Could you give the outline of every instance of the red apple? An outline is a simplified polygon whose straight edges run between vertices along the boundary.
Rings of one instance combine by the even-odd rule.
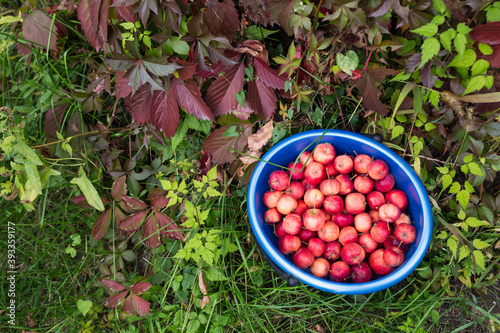
[[[372,179],[377,180],[383,179],[388,173],[389,172],[389,168],[386,162],[382,160],[378,159],[376,159],[371,162],[368,168],[368,174]]]
[[[335,179],[326,179],[321,182],[320,186],[320,190],[325,196],[334,195],[338,194],[340,190],[340,183]]]
[[[294,211],[297,206],[297,202],[295,198],[290,195],[286,194],[285,194],[278,200],[276,209],[283,215],[286,215]]]
[[[375,190],[376,190],[383,193],[387,192],[391,190],[395,184],[395,180],[392,174],[388,173],[384,178],[375,181],[375,185],[374,186]]]
[[[279,250],[284,254],[288,254],[296,251],[300,249],[301,245],[301,241],[299,237],[298,236],[286,234],[279,239],[278,244]]]
[[[356,243],[348,243],[342,248],[341,253],[341,257],[343,261],[349,265],[357,265],[363,261],[365,257],[365,252],[361,245],[360,245]]]
[[[289,234],[294,235],[298,235],[302,228],[303,224],[302,220],[300,216],[300,215],[292,213],[293,214],[289,214],[283,218],[283,223],[282,228]]]
[[[302,216],[305,211],[309,209],[309,207],[302,199],[298,199],[300,200],[297,200],[297,206],[294,211],[294,213],[295,213]]]
[[[380,275],[386,275],[392,272],[392,267],[388,266],[385,262],[383,258],[385,249],[377,249],[372,253],[370,254],[369,259],[368,261],[369,265],[375,274]]]
[[[324,199],[323,203],[325,212],[332,215],[340,213],[344,210],[344,203],[341,197],[337,195],[332,195],[334,196],[328,196]]]
[[[353,169],[354,162],[353,162],[352,158],[346,155],[340,155],[335,158],[334,164],[335,168],[338,172],[342,174],[346,174],[350,173]]]
[[[313,156],[315,161],[324,165],[328,165],[334,161],[336,155],[334,147],[329,143],[320,143],[316,148],[313,153]]]
[[[328,271],[330,266],[329,261],[323,258],[316,258],[310,268],[311,272],[314,276],[321,277],[325,277],[328,275]]]
[[[366,207],[366,200],[364,195],[360,193],[351,193],[346,196],[345,201],[345,208],[348,213],[353,214],[358,214],[363,213]]]
[[[286,231],[283,230],[282,226],[283,222],[282,221],[277,224],[275,224],[276,226],[275,231],[275,235],[279,238],[283,237],[283,236],[287,235]]]
[[[391,203],[395,205],[403,212],[406,208],[408,203],[408,199],[406,195],[403,191],[395,189],[393,189],[385,194],[385,198],[388,203]]]
[[[405,224],[398,224],[394,230],[394,236],[396,239],[404,244],[411,244],[416,238],[416,230],[414,226],[413,225]]]
[[[322,192],[320,190],[316,189],[310,189],[305,192],[303,201],[310,207],[315,208],[320,208],[323,204],[324,196]]]
[[[349,176],[343,174],[339,174],[335,179],[340,182],[340,189],[339,194],[342,195],[346,195],[350,193],[354,190],[354,186],[352,181],[350,180]]]
[[[370,233],[365,233],[361,235],[360,235],[358,240],[358,244],[362,246],[366,253],[371,253],[376,250],[379,244],[371,237]]]
[[[325,221],[331,221],[331,217],[333,217],[329,214],[326,214],[325,212]]]
[[[309,267],[313,264],[315,258],[312,252],[307,248],[301,248],[297,250],[297,252],[293,255],[292,259],[296,266],[302,269],[305,269]]]
[[[384,243],[384,248],[395,247],[399,247],[404,253],[408,252],[411,246],[410,244],[404,244],[399,241],[395,238],[393,234],[391,234],[391,235]]]
[[[311,162],[306,168],[304,174],[305,179],[312,185],[319,185],[326,177],[325,167],[321,164],[317,162]]]
[[[333,163],[325,166],[325,171],[328,179],[332,178],[338,175],[339,173],[335,168],[334,164]]]
[[[285,194],[288,194],[295,198],[297,200],[301,199],[304,195],[305,191],[304,187],[300,182],[296,181],[292,181],[285,191]]]
[[[276,208],[278,200],[282,197],[284,193],[280,191],[268,190],[263,195],[263,199],[264,205],[265,205],[269,208]]]
[[[308,243],[308,247],[310,251],[314,254],[315,257],[319,257],[322,256],[326,249],[326,245],[321,239],[317,238],[311,238]]]
[[[311,238],[316,237],[317,237],[317,233],[316,231],[312,231],[304,228],[302,228],[298,235],[301,240],[305,243],[308,243]]]
[[[355,190],[363,194],[367,194],[371,192],[374,186],[374,181],[369,177],[365,174],[360,174],[355,177],[353,184]]]
[[[372,219],[368,213],[364,212],[354,216],[354,225],[357,231],[361,233],[363,233],[367,232],[371,229],[372,225]]]
[[[281,215],[277,210],[276,208],[271,208],[264,213],[264,220],[268,223],[277,223],[281,221]]]
[[[354,169],[357,173],[361,174],[365,174],[368,172],[368,168],[371,162],[372,162],[372,158],[369,156],[365,154],[358,154],[354,159]]]
[[[329,260],[336,260],[341,257],[340,256],[342,247],[338,241],[334,241],[326,243],[326,247],[322,257],[324,257]]]
[[[343,228],[350,225],[353,225],[354,221],[354,216],[344,211],[343,212],[336,214],[332,216],[332,221],[336,223],[339,227],[339,228]]]
[[[334,222],[328,221],[326,222],[325,222],[322,228],[318,230],[318,237],[325,242],[330,242],[334,241],[338,238],[339,232],[339,228]]]
[[[358,265],[355,265],[351,266],[352,274],[352,278],[353,282],[358,283],[362,283],[370,281],[372,277],[372,272],[369,266],[366,262],[362,262]]]
[[[404,213],[401,213],[400,217],[394,222],[395,225],[404,224],[411,224],[411,220],[410,220],[409,216]]]
[[[383,256],[383,258],[386,264],[391,267],[397,267],[401,265],[404,261],[405,258],[403,250],[399,248],[395,247],[390,247],[385,249]]]
[[[306,180],[305,178],[301,180],[301,184],[305,187],[304,188],[306,191],[310,189],[314,189],[318,188],[318,186],[310,184],[307,180],[307,178]]]
[[[344,283],[351,275],[351,269],[349,265],[342,261],[338,261],[331,264],[330,269],[329,276],[332,281]]]
[[[292,162],[288,165],[288,174],[292,174],[291,175],[292,180],[301,180],[304,176],[304,170],[302,169],[303,165],[302,163],[296,162],[298,163]]]
[[[312,155],[312,152],[308,151],[306,151],[300,155],[299,159],[301,163],[307,167],[310,163],[314,162],[314,159]]]
[[[325,223],[325,214],[322,210],[318,209],[308,209],[303,215],[303,223],[305,228],[308,229],[312,231],[317,231],[321,229],[324,225]]]
[[[401,213],[400,209],[395,205],[390,203],[386,203],[379,207],[378,212],[379,210],[379,214],[380,220],[386,222],[391,223],[396,221],[400,217]]]
[[[373,226],[370,231],[370,234],[375,241],[379,243],[384,243],[389,237],[391,233],[391,230],[388,223],[384,222],[378,222],[373,225]]]
[[[372,224],[373,223],[380,221],[380,218],[378,210],[373,209],[368,212],[372,220]]]
[[[347,226],[343,228],[341,228],[339,233],[338,240],[342,245],[343,246],[350,243],[357,243],[358,241],[358,234],[356,229],[352,226]]]
[[[272,172],[269,179],[271,188],[278,191],[282,191],[286,189],[288,187],[289,181],[289,176],[285,171],[279,170],[277,170]]]
[[[371,209],[377,209],[382,205],[386,203],[384,195],[381,192],[377,191],[373,191],[369,193],[368,193],[366,197],[367,202]]]

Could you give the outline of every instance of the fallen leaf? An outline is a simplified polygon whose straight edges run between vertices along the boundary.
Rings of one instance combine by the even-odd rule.
[[[204,296],[200,302],[201,309],[203,309],[210,301],[209,297],[207,296],[208,294],[206,286],[204,279],[202,270],[200,270],[199,277],[199,287],[201,292]]]
[[[57,27],[54,25],[52,28],[52,19],[48,15],[43,12],[39,10],[35,10],[27,15],[24,19],[22,28],[23,36],[25,39],[33,43],[34,46],[40,48],[46,48],[50,41],[49,49],[57,51],[57,42],[58,38],[57,31]]]
[[[273,122],[274,121],[270,120],[254,134],[251,135],[248,139],[248,148],[252,151],[259,151],[268,141],[268,140],[272,138],[273,128],[274,130]]]

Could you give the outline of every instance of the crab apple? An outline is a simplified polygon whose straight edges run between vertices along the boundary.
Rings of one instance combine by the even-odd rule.
[[[379,243],[383,243],[390,237],[391,231],[391,230],[388,223],[384,222],[376,222],[372,227],[370,231],[371,236],[375,241]]]
[[[271,188],[278,191],[282,191],[286,189],[288,187],[289,183],[289,176],[285,171],[279,170],[277,170],[272,172],[269,179]]]
[[[328,221],[326,222],[325,222],[322,228],[318,230],[318,237],[325,242],[330,242],[334,241],[338,238],[339,234],[339,228],[334,222]]]
[[[326,247],[322,257],[324,257],[329,260],[336,260],[341,257],[340,256],[342,247],[340,243],[338,241],[334,241],[326,243]]]
[[[338,172],[342,174],[346,174],[350,173],[353,169],[354,164],[353,160],[350,156],[346,155],[340,155],[335,158],[334,164],[335,168]]]
[[[324,199],[323,204],[325,212],[331,215],[337,214],[342,212],[344,209],[344,203],[341,197],[337,195],[332,195],[334,196],[328,196]]]
[[[411,221],[408,215],[402,212],[400,216],[394,223],[396,226],[400,224],[411,224]]]
[[[312,231],[304,228],[302,228],[298,235],[299,237],[304,243],[308,243],[311,238],[316,237],[317,237],[317,233],[316,231]]]
[[[348,213],[353,214],[358,214],[363,213],[366,207],[366,200],[364,195],[360,193],[351,193],[346,196],[345,201],[345,208]]]
[[[368,193],[366,197],[367,202],[371,209],[377,209],[382,205],[386,203],[384,195],[381,192],[377,191],[373,191],[369,193]]]
[[[287,235],[286,231],[284,231],[282,227],[283,223],[281,220],[276,226],[275,231],[275,235],[279,238],[283,237],[283,236]]]
[[[366,262],[362,262],[358,265],[355,265],[351,266],[352,274],[352,278],[353,282],[358,283],[362,283],[370,281],[372,278],[372,271],[369,266]]]
[[[314,261],[315,258],[312,252],[307,248],[301,248],[297,250],[297,251],[293,256],[293,261],[298,268],[304,269],[310,267]]]
[[[357,173],[362,174],[366,174],[368,171],[368,167],[372,161],[371,157],[365,154],[358,154],[354,159],[354,169]]]
[[[383,258],[386,264],[391,267],[397,267],[401,265],[404,261],[405,258],[403,250],[399,248],[395,247],[389,247],[384,250]]]
[[[304,195],[305,191],[304,187],[300,182],[296,181],[292,181],[285,191],[283,192],[286,194],[288,194],[295,198],[297,200],[301,199]]]
[[[325,221],[331,221],[331,217],[333,217],[329,214],[326,214],[325,212]]]
[[[265,206],[269,208],[276,208],[278,200],[282,197],[284,193],[280,191],[267,190],[263,195],[263,201]]]
[[[398,224],[394,230],[394,236],[396,239],[404,244],[410,244],[415,240],[416,236],[416,230],[414,226],[413,225],[405,224]]]
[[[276,209],[283,215],[286,215],[294,211],[297,206],[297,200],[290,195],[286,194],[284,194],[278,201]]]
[[[345,282],[351,275],[351,268],[349,265],[342,261],[338,261],[331,264],[330,269],[329,276],[332,281],[339,282]]]
[[[326,249],[326,244],[321,239],[317,238],[311,238],[308,243],[308,247],[310,251],[314,254],[315,257],[319,257],[323,255],[323,254]]]
[[[314,276],[321,277],[323,278],[327,276],[330,265],[328,261],[329,260],[327,260],[323,258],[316,258],[310,268],[311,272]]]
[[[341,253],[341,257],[344,262],[350,265],[356,265],[362,262],[365,258],[365,252],[361,245],[357,243],[348,243],[342,248]]]
[[[388,203],[391,203],[395,205],[403,212],[406,208],[408,203],[408,199],[406,195],[403,191],[395,189],[393,189],[385,194],[385,198]]]
[[[333,163],[325,166],[325,170],[326,174],[329,179],[338,175],[339,173],[335,168],[334,164]]]
[[[391,223],[395,221],[400,217],[401,213],[400,209],[395,205],[390,203],[386,203],[379,207],[378,212],[379,210],[379,214],[380,220],[386,222]]]
[[[304,227],[312,231],[318,231],[324,226],[325,222],[325,214],[322,210],[312,208],[314,209],[309,209],[305,212],[304,213],[302,217]]]
[[[293,214],[289,214],[283,218],[283,223],[282,228],[289,234],[294,235],[298,235],[302,228],[303,224],[302,220],[300,216],[300,215],[292,213]]]
[[[320,143],[316,148],[313,153],[313,156],[315,161],[324,165],[327,165],[333,162],[335,158],[336,154],[334,147],[329,143]]]
[[[357,243],[358,241],[358,234],[356,229],[352,226],[347,226],[343,228],[341,228],[339,233],[338,240],[342,245],[343,246],[350,243]]]
[[[281,221],[281,215],[277,210],[276,208],[271,208],[264,213],[264,220],[268,223],[277,223]]]
[[[291,170],[287,170],[288,174],[292,174],[291,175],[292,180],[299,180],[303,179],[304,175],[304,170],[302,170],[303,164],[301,163],[296,163],[292,162],[288,165],[288,169],[290,169]]]
[[[319,185],[326,177],[325,167],[321,164],[317,162],[311,162],[306,168],[304,174],[304,178],[312,185]]]
[[[373,239],[369,233],[365,233],[361,235],[360,235],[358,240],[358,244],[362,246],[366,253],[371,253],[376,250],[379,244]]]
[[[391,236],[382,244],[384,244],[384,248],[395,247],[399,247],[402,251],[406,253],[410,249],[411,245],[409,244],[404,244],[399,241],[391,234]]]
[[[372,225],[372,219],[368,213],[364,212],[354,216],[354,225],[357,231],[361,233],[363,233],[367,232],[371,229]]]
[[[305,191],[306,191],[310,189],[317,189],[318,187],[318,186],[310,184],[307,180],[307,178],[306,180],[305,178],[301,180],[301,183],[304,187]]]
[[[372,220],[372,224],[373,223],[380,221],[380,218],[378,210],[372,209],[368,212]]]
[[[339,228],[343,228],[347,226],[353,225],[354,221],[354,216],[351,214],[343,211],[343,212],[336,214],[332,216],[332,221],[336,223],[339,227]]]
[[[312,157],[312,152],[308,151],[306,151],[302,153],[299,158],[300,162],[301,163],[307,167],[309,164],[315,161],[313,155]]]
[[[288,254],[296,251],[300,249],[301,245],[301,241],[299,237],[295,235],[285,234],[287,235],[285,235],[279,239],[278,244],[279,250],[284,254]]]
[[[374,186],[374,181],[369,177],[365,174],[358,174],[354,180],[353,185],[355,190],[363,194],[367,194],[371,192]]]
[[[305,211],[309,209],[309,207],[302,199],[298,199],[300,200],[297,200],[297,206],[294,211],[294,213],[295,213],[302,216]]]
[[[348,175],[340,174],[335,178],[340,184],[340,189],[339,194],[342,195],[346,195],[350,193],[354,190],[354,186]]]
[[[388,266],[384,260],[384,258],[383,260],[385,250],[383,249],[378,249],[371,253],[368,260],[368,264],[375,274],[380,275],[384,275],[388,274],[392,271],[392,267]]]
[[[340,183],[335,179],[326,179],[321,182],[321,183],[319,187],[321,192],[326,196],[339,194],[340,188]]]
[[[303,200],[309,207],[318,208],[322,206],[323,204],[324,196],[322,192],[318,189],[310,189],[305,192]]]
[[[389,173],[383,178],[375,181],[374,187],[375,189],[376,190],[380,192],[385,193],[389,191],[393,188],[395,184],[395,180],[393,176]]]
[[[368,168],[368,174],[372,179],[377,180],[383,179],[388,173],[389,172],[389,168],[386,162],[380,159],[376,159],[371,162]]]

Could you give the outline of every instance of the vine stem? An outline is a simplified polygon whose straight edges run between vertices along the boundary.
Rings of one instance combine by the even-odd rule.
[[[127,129],[129,127],[119,127],[121,128],[108,129],[91,131],[91,132],[80,133],[73,136],[69,137],[68,138],[59,140],[44,144],[29,147],[33,149],[44,147],[63,142],[82,136],[97,134],[100,132],[105,132],[119,130]]]

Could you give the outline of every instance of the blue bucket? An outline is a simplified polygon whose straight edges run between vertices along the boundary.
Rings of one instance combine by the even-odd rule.
[[[383,145],[363,135],[341,130],[313,130],[294,135],[272,147],[262,158],[254,169],[248,188],[247,205],[251,227],[263,255],[275,270],[288,280],[289,284],[295,284],[296,279],[317,289],[327,292],[352,295],[373,293],[395,285],[409,275],[419,264],[423,258],[430,244],[433,226],[431,205],[426,191],[420,179],[409,165],[395,153]],[[390,170],[396,181],[395,187],[405,192],[408,198],[407,213],[412,221],[417,233],[416,239],[406,254],[404,263],[390,274],[365,283],[340,283],[332,281],[328,278],[318,278],[311,274],[309,269],[304,270],[295,266],[289,255],[282,254],[278,248],[278,239],[274,233],[274,226],[266,223],[263,216],[267,208],[263,203],[262,197],[265,191],[269,190],[268,178],[273,171],[281,169],[278,165],[285,167],[290,163],[308,146],[307,150],[313,150],[317,143],[329,142],[334,146],[337,155],[346,154],[366,154],[375,158],[384,160],[389,166]]]

